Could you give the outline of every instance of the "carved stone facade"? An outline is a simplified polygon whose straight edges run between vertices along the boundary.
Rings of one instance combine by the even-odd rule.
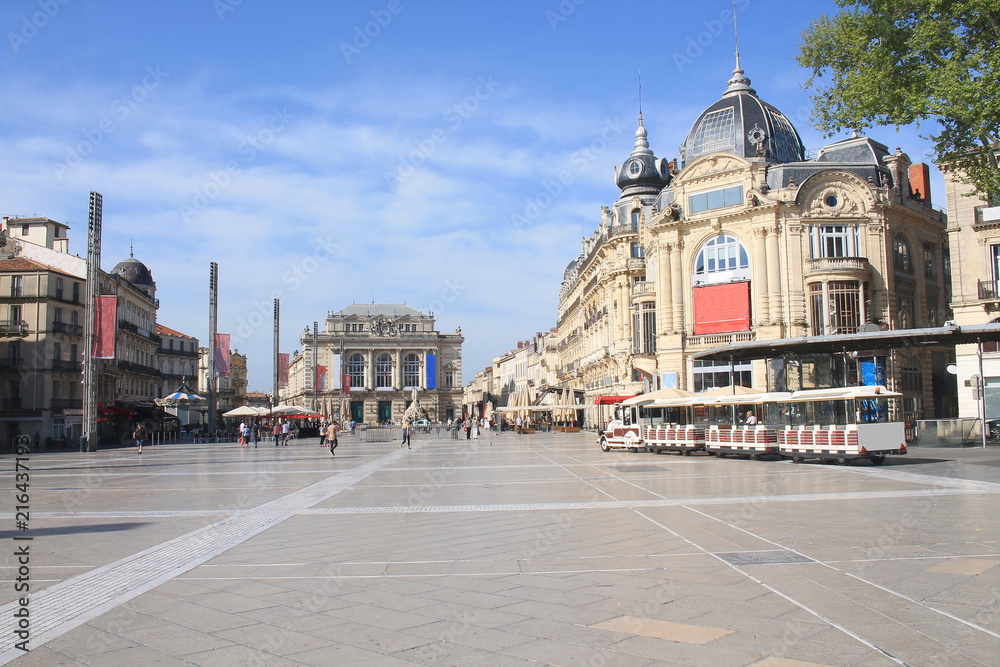
[[[302,406],[337,419],[362,423],[398,422],[412,400],[413,389],[417,390],[419,404],[431,421],[444,421],[461,413],[462,395],[461,373],[463,337],[460,330],[450,334],[443,334],[435,330],[434,316],[405,305],[355,304],[336,312],[330,312],[314,336],[312,329],[306,328],[300,336],[301,351],[294,354],[289,366],[289,382],[281,401]]]
[[[641,171],[616,170],[623,197],[603,209],[600,224],[565,271],[558,307],[559,382],[585,389],[588,405],[601,395],[629,395],[666,386],[698,391],[732,381],[764,390],[793,379],[771,377],[765,360],[737,364],[737,368],[693,360],[692,355],[720,346],[750,341],[856,333],[862,326],[892,329],[940,326],[947,319],[948,285],[945,216],[930,206],[929,195],[911,192],[910,173],[926,173],[898,149],[894,152],[870,138],[856,136],[825,147],[808,160],[797,133],[784,115],[758,98],[739,68],[723,96],[698,119],[681,148],[682,159],[638,182],[621,176]],[[925,348],[908,352],[878,350],[870,372],[905,394],[906,416],[943,416],[931,392],[950,360],[946,348]],[[833,359],[803,360],[794,379],[801,387],[861,382],[862,362],[843,354]],[[626,165],[639,156],[653,166],[663,163],[651,155],[640,113],[635,150]]]

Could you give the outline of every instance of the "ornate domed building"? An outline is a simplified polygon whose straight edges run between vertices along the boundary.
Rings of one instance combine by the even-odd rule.
[[[595,234],[584,239],[583,252],[568,264],[559,297],[560,383],[587,390],[588,404],[605,395],[630,395],[664,386],[699,391],[734,383],[761,389],[790,389],[848,384],[877,378],[906,393],[906,416],[938,416],[945,408],[935,405],[932,390],[950,360],[947,348],[930,347],[900,351],[878,350],[864,360],[843,355],[801,353],[732,364],[696,358],[710,349],[733,344],[854,333],[863,326],[896,329],[940,326],[947,316],[945,217],[930,205],[927,165],[912,165],[906,154],[859,135],[828,145],[808,159],[799,134],[787,116],[759,98],[738,63],[721,96],[698,116],[681,144],[678,162],[654,158],[640,113],[634,151],[614,172],[621,197],[604,209]]]
[[[115,362],[104,365],[102,384],[106,384],[105,395],[101,397],[102,402],[123,404],[134,407],[152,407],[152,398],[161,395],[159,362],[157,356],[160,338],[156,331],[156,317],[159,301],[155,296],[156,286],[150,270],[130,252],[129,257],[118,263],[106,277],[102,276],[101,294],[117,296],[117,322]]]

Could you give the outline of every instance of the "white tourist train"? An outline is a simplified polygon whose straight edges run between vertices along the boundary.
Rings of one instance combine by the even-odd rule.
[[[876,465],[883,464],[887,455],[906,455],[904,422],[889,420],[897,412],[890,403],[903,395],[880,386],[857,386],[839,388],[761,393],[737,386],[690,396],[675,390],[666,390],[633,397],[622,402],[615,416],[600,433],[599,444],[604,451],[617,448],[635,451],[642,449],[658,453],[673,451],[686,455],[699,451],[719,456],[742,455],[756,460],[765,456],[789,458],[794,462],[817,459],[846,463],[864,458]]]

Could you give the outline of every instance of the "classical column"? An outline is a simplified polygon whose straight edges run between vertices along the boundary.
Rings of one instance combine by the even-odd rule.
[[[756,296],[756,305],[754,316],[758,325],[767,323],[769,312],[768,267],[768,260],[765,248],[765,241],[766,231],[761,228],[753,230],[754,244],[753,267],[753,292]]]
[[[781,311],[782,306],[780,272],[781,264],[778,239],[778,228],[776,226],[767,228],[766,246],[767,250],[768,288],[770,296],[769,301],[770,320],[774,323],[780,323],[784,321]]]
[[[685,323],[683,310],[684,286],[682,275],[683,242],[679,240],[671,246],[670,257],[671,279],[673,294],[672,304],[673,310],[673,330],[679,332],[683,333],[685,327]]]
[[[365,375],[366,380],[365,383],[367,389],[374,390],[375,386],[375,361],[376,357],[375,350],[369,348],[365,353],[366,360]]]
[[[392,372],[392,385],[394,389],[402,390],[404,386],[403,382],[402,355],[402,349],[396,348],[394,355],[394,366]]]
[[[657,309],[657,323],[658,333],[668,333],[675,330],[674,324],[672,302],[672,265],[669,243],[660,246],[656,256],[657,265],[656,269],[657,281],[656,289]]]

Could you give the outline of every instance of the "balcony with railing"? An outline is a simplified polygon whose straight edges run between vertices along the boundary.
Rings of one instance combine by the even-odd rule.
[[[686,337],[686,342],[689,347],[716,347],[740,343],[750,342],[756,339],[756,331],[744,331],[739,332],[716,334],[691,335]]]
[[[623,235],[638,234],[638,225],[635,223],[628,223],[626,224],[614,226],[609,228],[608,237],[613,237]]]
[[[82,363],[69,360],[54,359],[56,360],[52,360],[51,369],[56,372],[78,373],[82,373]]]
[[[0,337],[25,337],[28,333],[28,325],[26,321],[20,320],[0,320]]]
[[[20,358],[5,358],[0,360],[0,371],[11,370],[20,370],[24,368],[24,361]]]
[[[825,258],[813,258],[806,260],[806,274],[829,273],[847,274],[856,279],[869,279],[872,274],[872,268],[867,259],[862,257],[829,257]]]
[[[1000,206],[979,206],[975,208],[975,215],[974,226],[991,226],[1000,225]]]
[[[83,328],[81,325],[62,322],[53,322],[52,327],[52,333],[63,333],[72,336],[79,337],[83,335]]]
[[[55,398],[51,400],[51,409],[55,411],[70,409],[82,409],[82,399],[76,398]]]
[[[978,299],[981,301],[1000,301],[1000,281],[994,280],[978,280]]]

